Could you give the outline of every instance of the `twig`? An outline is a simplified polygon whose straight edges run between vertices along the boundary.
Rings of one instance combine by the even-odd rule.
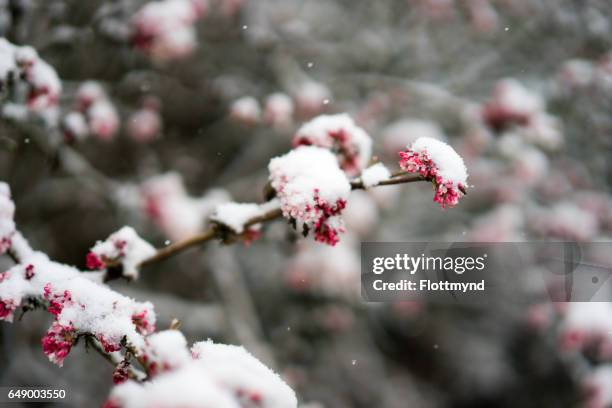
[[[187,249],[204,243],[216,238],[222,238],[224,234],[227,234],[227,230],[223,229],[216,225],[213,225],[203,232],[181,241],[172,244],[158,250],[155,255],[142,261],[138,266],[141,267],[147,266],[175,255]],[[381,186],[402,184],[422,181],[426,181],[423,177],[417,174],[409,174],[402,171],[397,171],[387,180],[382,181],[374,187]],[[254,217],[245,222],[244,226],[248,227],[277,219],[282,216],[282,212],[280,208],[274,208],[264,213]],[[365,187],[359,178],[351,182],[351,190],[365,189]]]

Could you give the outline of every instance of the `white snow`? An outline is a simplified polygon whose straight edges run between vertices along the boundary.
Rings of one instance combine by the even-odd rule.
[[[270,178],[271,184],[277,193],[284,216],[296,220],[298,230],[302,231],[304,224],[312,229],[322,216],[321,205],[327,206],[332,209],[339,211],[348,198],[351,189],[349,181],[343,171],[339,168],[336,157],[327,149],[311,146],[301,146],[282,156],[272,159],[269,164]]]
[[[39,252],[32,252],[30,256],[22,259],[22,263],[13,267],[6,272],[0,282],[0,303],[10,304],[17,308],[26,298],[47,299],[53,307],[49,312],[56,315],[56,322],[66,327],[71,327],[78,333],[91,333],[105,343],[117,348],[124,337],[136,348],[144,347],[144,338],[133,320],[134,316],[146,310],[149,324],[155,324],[155,315],[151,304],[137,302],[116,292],[97,281],[101,276],[97,274],[84,273],[73,267],[52,261],[44,254]],[[49,355],[50,359],[61,365],[62,359],[54,359],[54,355]],[[10,321],[13,317],[11,313],[3,318]]]
[[[371,157],[372,149],[372,140],[366,131],[356,125],[353,120],[348,114],[325,115],[321,115],[304,124],[299,128],[294,137],[294,145],[312,145],[329,149],[333,151],[337,154],[340,165],[349,175],[356,175],[367,165]]]
[[[90,253],[98,257],[102,264],[120,262],[122,266],[122,275],[130,279],[136,279],[138,276],[138,263],[156,254],[156,249],[146,241],[139,237],[133,228],[125,225],[124,227],[112,234],[104,241],[99,241],[91,248]]]
[[[381,163],[377,163],[365,169],[362,173],[360,178],[365,188],[373,187],[377,185],[381,182],[387,180],[391,177],[391,173],[385,165]]]
[[[228,389],[230,393],[241,396],[247,400],[254,402],[259,401],[259,408],[289,408],[297,406],[297,400],[294,392],[280,377],[242,347],[233,345],[217,344],[210,341],[199,342],[193,345],[192,352],[198,363],[215,382]]]
[[[150,370],[154,376],[161,372],[176,369],[190,363],[192,359],[187,347],[187,342],[183,334],[177,330],[164,330],[153,334],[147,337],[145,341],[145,346],[143,352]]]
[[[254,123],[258,122],[261,116],[261,108],[259,102],[254,98],[250,96],[245,96],[233,101],[229,109],[231,117],[239,121],[247,123]]]
[[[455,185],[461,184],[467,187],[467,178],[468,176],[466,167],[462,158],[451,146],[446,143],[436,139],[425,137],[421,137],[414,142],[410,148],[414,151],[420,153],[427,153],[437,168],[437,175],[441,177],[445,182],[450,181]]]
[[[210,340],[194,344],[191,358],[187,350],[184,339],[178,332],[168,331],[162,333],[156,340],[163,349],[174,348],[167,353],[178,353],[173,356],[168,355],[168,361],[175,361],[164,371],[157,372],[151,381],[140,384],[130,380],[113,388],[109,398],[110,406],[125,408],[149,408],[153,406],[160,408],[174,408],[178,406],[185,408],[245,408],[249,407],[270,408],[297,408],[297,400],[294,392],[280,377],[241,347],[214,343]],[[183,364],[175,364],[179,359]]]
[[[245,224],[251,219],[261,215],[274,208],[278,208],[278,200],[273,200],[262,205],[251,203],[237,203],[233,202],[223,203],[217,206],[214,213],[210,217],[211,220],[222,224],[232,229],[235,233],[240,234],[244,232]]]

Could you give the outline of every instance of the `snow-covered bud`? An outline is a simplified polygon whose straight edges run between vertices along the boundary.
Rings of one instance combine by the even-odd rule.
[[[263,116],[264,121],[271,126],[278,128],[286,128],[292,123],[294,110],[294,105],[292,99],[287,95],[283,93],[275,93],[270,95],[266,98]]]
[[[378,185],[382,182],[388,180],[391,176],[390,172],[384,164],[380,163],[377,163],[363,170],[363,171],[360,177],[364,187],[367,189]]]
[[[50,361],[61,367],[65,359],[71,350],[72,346],[76,340],[77,334],[74,328],[70,325],[63,325],[56,321],[51,326],[41,341],[43,349],[43,351]]]
[[[85,81],[78,89],[76,95],[76,107],[78,111],[84,112],[94,103],[100,100],[107,99],[106,93],[103,88],[98,82],[92,81]]]
[[[211,341],[204,341],[193,344],[192,353],[198,366],[202,368],[212,380],[218,384],[236,398],[239,406],[244,407],[256,406],[262,408],[297,408],[297,400],[294,392],[280,377],[242,347],[222,344],[216,344]]]
[[[55,70],[48,64],[44,61],[39,59],[31,66],[26,70],[25,77],[30,86],[28,97],[28,107],[35,111],[40,111],[58,104],[62,88],[61,82]]]
[[[328,87],[320,83],[312,81],[308,81],[300,85],[293,94],[293,96],[296,106],[298,115],[303,118],[311,117],[318,114],[324,110],[325,106],[329,101],[331,97],[331,92]]]
[[[587,376],[583,383],[585,394],[585,401],[583,406],[586,408],[604,408],[612,406],[612,365],[608,364],[597,367],[590,373]]]
[[[166,330],[149,335],[146,339],[143,354],[143,358],[147,365],[147,371],[149,375],[154,376],[164,372],[174,370],[191,362],[191,356],[187,348],[187,342],[183,334],[177,330]]]
[[[113,139],[117,132],[119,127],[119,116],[114,106],[107,100],[99,100],[91,105],[87,112],[89,124],[90,132],[99,139],[103,141],[109,141]]]
[[[467,170],[462,159],[450,145],[435,139],[427,138],[419,138],[405,151],[399,153],[401,159],[399,163],[400,167],[407,172],[420,174],[423,178],[434,183],[436,192],[433,201],[440,204],[442,208],[455,206],[467,187]]]
[[[358,174],[368,163],[370,159],[372,151],[372,141],[369,135],[361,128],[357,126],[348,114],[337,114],[335,115],[322,115],[315,118],[301,126],[296,133],[293,140],[294,146],[311,145],[325,148],[334,152],[337,156],[341,167],[348,175],[353,176]]]
[[[91,249],[87,256],[87,266],[91,269],[103,269],[109,267],[121,266],[121,275],[133,280],[138,277],[138,266],[140,262],[156,254],[155,248],[137,235],[133,228],[126,226],[112,234],[104,241],[99,241]]]
[[[505,79],[496,84],[491,100],[482,107],[482,115],[485,122],[493,129],[497,131],[503,130],[512,125],[519,125],[523,126],[527,125],[534,114],[543,110],[544,106],[543,102],[540,96],[531,92],[520,83],[513,79]]]
[[[599,225],[597,217],[593,214],[580,208],[571,202],[559,202],[551,208],[536,210],[532,215],[533,219],[530,225],[540,235],[557,238],[584,242],[595,237],[599,230]]]
[[[326,149],[312,146],[301,146],[284,155],[271,160],[269,166],[271,184],[279,199],[283,215],[294,222],[297,230],[306,236],[310,231],[314,232],[315,240],[329,244],[334,246],[339,240],[339,234],[345,230],[340,215],[345,206],[351,189],[349,181],[343,171],[339,168],[338,163],[334,155]]]
[[[230,118],[240,123],[251,125],[258,123],[261,116],[261,109],[258,101],[254,97],[246,96],[233,101],[231,105],[229,111]]]
[[[89,132],[89,128],[86,120],[83,114],[79,112],[69,112],[63,119],[62,124],[62,128],[65,140],[70,141],[78,141],[82,140],[87,137]]]
[[[158,61],[166,61],[184,57],[192,53],[197,43],[195,30],[193,24],[204,15],[208,4],[205,0],[166,0],[162,1],[146,3],[133,17],[131,21],[131,41],[134,46]]]
[[[147,143],[152,141],[160,134],[161,126],[161,118],[157,110],[149,108],[144,108],[137,111],[129,117],[127,125],[127,133],[133,140],[139,143]]]

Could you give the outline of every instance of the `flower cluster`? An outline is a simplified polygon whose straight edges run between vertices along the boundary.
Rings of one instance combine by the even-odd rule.
[[[145,349],[145,357],[149,362],[154,352],[156,362],[162,362],[165,369],[154,371],[154,381],[141,384],[129,380],[115,386],[104,408],[143,408],[153,406],[161,408],[170,408],[178,406],[189,408],[219,407],[238,408],[260,407],[265,408],[297,408],[297,400],[293,391],[280,377],[241,347],[214,343],[210,341],[195,343],[189,355],[184,336],[179,331],[170,330],[155,334],[148,339],[150,344]]]
[[[544,104],[539,95],[533,93],[526,89],[517,81],[513,79],[506,79],[498,83],[495,87],[490,101],[483,106],[482,114],[485,121],[489,126],[495,130],[500,131],[514,124],[523,125],[527,125],[533,115],[543,109]]]
[[[131,41],[134,46],[141,50],[153,59],[162,62],[181,58],[190,55],[195,48],[197,40],[194,25],[205,13],[207,5],[205,0],[164,0],[157,2],[148,2],[134,15],[131,21]]]
[[[545,111],[545,104],[540,95],[533,93],[516,80],[512,79],[506,79],[497,83],[490,100],[482,106],[481,112],[482,118],[489,127],[498,133],[516,127],[525,139],[548,149],[556,149],[562,144],[563,138],[560,121]]]
[[[572,352],[581,351],[588,349],[594,350],[600,359],[607,359],[612,357],[612,338],[609,329],[612,324],[612,307],[610,303],[602,302],[573,302],[567,304],[567,308],[563,312],[563,316],[561,326],[560,345],[563,350]]]
[[[582,209],[573,203],[568,201],[564,201],[556,204],[550,208],[535,209],[531,215],[533,219],[531,223],[531,228],[537,233],[541,235],[582,242],[585,242],[594,238],[597,234],[599,230],[599,222],[596,216],[592,212]]]
[[[27,104],[28,108],[34,111],[40,111],[57,105],[62,89],[61,82],[55,70],[47,63],[39,57],[36,51],[32,47],[26,46],[17,46],[9,42],[5,38],[0,38],[0,83],[2,87],[22,81],[27,85]]]
[[[139,263],[148,258],[155,255],[156,251],[153,246],[138,236],[133,228],[126,226],[112,234],[104,241],[99,241],[91,249],[87,256],[87,267],[90,269],[99,270],[111,267],[121,267],[121,275],[129,279],[136,279],[138,276],[138,267]]]
[[[430,138],[423,137],[418,139],[405,151],[399,153],[400,159],[399,165],[404,170],[410,173],[418,173],[425,179],[434,182],[436,193],[435,191],[434,201],[440,204],[443,209],[447,206],[452,207],[458,203],[459,199],[464,192],[467,186],[467,171],[463,160],[450,145],[438,140]]]
[[[13,220],[15,209],[14,203],[11,198],[11,194],[9,186],[6,183],[0,182],[0,254],[4,253],[11,245],[11,238],[15,231],[15,224]],[[0,309],[0,315],[2,312]]]
[[[181,176],[177,173],[172,172],[149,178],[140,188],[140,199],[142,208],[148,217],[171,239],[176,240],[185,238],[201,231],[207,218],[219,204],[229,201],[229,194],[220,188],[211,190],[201,197],[197,198],[189,196],[186,190]]]
[[[133,113],[129,118],[127,124],[127,135],[133,140],[139,143],[147,143],[152,141],[159,136],[162,126],[162,120],[159,111],[160,107],[159,101],[153,98],[149,98],[144,101],[142,108]]]
[[[62,126],[65,138],[70,141],[81,140],[91,135],[103,141],[108,141],[112,140],[118,131],[120,123],[119,115],[103,88],[99,83],[92,81],[87,81],[82,84],[77,91],[75,109],[67,114],[63,119]]]
[[[283,215],[293,221],[297,230],[305,235],[313,231],[317,241],[335,245],[339,240],[339,233],[344,232],[343,222],[340,215],[346,204],[351,187],[346,175],[339,167],[336,157],[327,149],[311,146],[301,146],[284,155],[271,160],[269,166],[271,185],[274,189],[279,199]]]
[[[33,252],[29,257],[2,274],[0,281],[0,319],[11,321],[15,310],[24,302],[35,299],[45,303],[48,312],[54,316],[54,322],[42,341],[43,350],[51,361],[61,366],[73,343],[80,334],[94,335],[108,353],[119,350],[124,341],[138,348],[144,345],[143,335],[151,331],[155,323],[155,316],[151,303],[140,303],[119,294],[99,282],[101,278],[100,274],[83,273],[72,267],[49,260],[47,256],[39,252]]]
[[[367,166],[371,156],[372,146],[372,141],[369,135],[361,128],[357,126],[348,114],[337,114],[335,115],[322,115],[315,118],[301,126],[296,133],[293,140],[294,146],[312,145],[329,149],[337,155],[340,166],[349,176],[354,176]]]
[[[277,92],[267,96],[264,103],[263,112],[259,101],[253,97],[249,96],[245,96],[237,99],[232,102],[229,109],[230,118],[240,123],[247,125],[253,125],[261,122],[278,129],[285,129],[293,123],[294,117],[294,102],[286,93]]]

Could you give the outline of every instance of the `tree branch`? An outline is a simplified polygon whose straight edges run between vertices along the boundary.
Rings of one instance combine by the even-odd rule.
[[[216,238],[220,239],[227,235],[227,230],[217,225],[213,225],[201,233],[181,241],[172,244],[158,250],[155,255],[142,261],[138,266],[141,267],[147,266],[166,259],[192,247],[202,244]],[[406,173],[402,171],[395,171],[388,180],[382,181],[374,187],[409,183],[421,181],[426,181],[423,177],[418,174]],[[282,217],[282,212],[280,208],[275,208],[250,219],[243,225],[247,228],[254,225],[271,221]],[[356,190],[365,189],[365,187],[360,179],[351,180],[351,189]],[[114,276],[107,279],[111,280],[115,278]]]

